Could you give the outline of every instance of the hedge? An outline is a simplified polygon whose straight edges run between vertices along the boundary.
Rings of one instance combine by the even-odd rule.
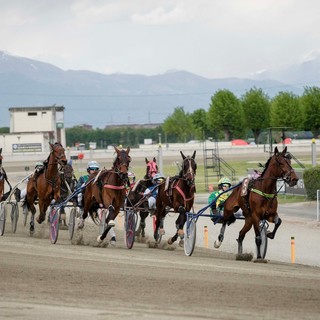
[[[306,191],[307,197],[310,200],[316,200],[317,198],[317,190],[320,190],[320,165],[309,169],[306,169],[303,174],[303,178]]]

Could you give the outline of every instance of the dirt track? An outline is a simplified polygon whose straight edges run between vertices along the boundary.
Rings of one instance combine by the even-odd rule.
[[[128,250],[123,243],[122,231],[117,229],[118,237],[117,246],[97,247],[95,241],[98,231],[97,226],[87,223],[83,232],[78,231],[71,244],[66,230],[60,230],[58,242],[54,246],[49,242],[48,225],[37,225],[34,237],[29,237],[27,228],[23,226],[20,218],[17,233],[13,235],[9,221],[4,236],[0,238],[1,295],[0,304],[0,319],[126,319],[213,319],[319,319],[320,307],[320,268],[274,262],[259,264],[251,262],[235,261],[234,255],[206,249],[197,248],[191,257],[185,256],[183,249],[176,246],[170,247],[161,243],[159,248],[151,248],[145,243],[135,243],[133,250]]]

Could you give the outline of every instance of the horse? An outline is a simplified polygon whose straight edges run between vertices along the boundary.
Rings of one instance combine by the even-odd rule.
[[[74,174],[74,171],[72,165],[68,164],[65,165],[61,167],[60,176],[61,181],[60,198],[63,199],[67,198],[74,190],[77,183],[77,180]]]
[[[6,199],[6,198],[10,193],[12,189],[12,187],[8,180],[7,175],[2,165],[3,156],[2,155],[2,148],[0,148],[0,201],[2,201]],[[4,182],[6,181],[10,189],[5,195],[4,191]]]
[[[63,200],[65,199],[73,193],[75,189],[77,182],[77,180],[74,174],[74,172],[73,168],[71,164],[67,163],[67,164],[61,167],[61,171],[59,172],[61,181],[60,194],[60,199]],[[62,219],[65,227],[67,225],[64,207],[61,207],[60,213],[61,221]]]
[[[195,179],[197,167],[196,160],[195,162],[196,151],[195,150],[192,156],[185,156],[181,150],[180,152],[183,160],[179,176],[169,178],[159,186],[158,194],[156,200],[156,209],[155,213],[156,217],[156,225],[154,233],[154,238],[157,242],[159,235],[159,228],[167,212],[166,207],[173,208],[174,212],[179,213],[179,215],[176,221],[176,225],[177,231],[173,237],[169,238],[168,244],[173,244],[179,236],[181,240],[178,245],[183,246],[184,240],[184,233],[183,228],[186,221],[186,212],[191,211],[194,201],[194,194],[196,190],[195,185]]]
[[[67,160],[63,146],[58,142],[53,144],[49,143],[50,147],[50,153],[47,159],[44,163],[45,165],[43,171],[34,174],[30,178],[27,184],[27,194],[23,206],[32,213],[30,224],[30,232],[34,233],[34,218],[36,210],[34,203],[37,198],[39,202],[39,215],[36,220],[40,225],[45,219],[46,211],[52,200],[57,201],[60,199],[60,194],[61,180],[58,165],[63,166],[67,164]]]
[[[132,158],[129,156],[130,148],[129,146],[126,150],[120,149],[114,146],[116,153],[116,157],[110,170],[105,169],[100,171],[96,174],[90,175],[89,179],[90,183],[86,187],[84,193],[84,205],[82,219],[85,220],[89,213],[93,221],[95,221],[95,217],[94,217],[97,207],[107,209],[109,212],[106,219],[107,228],[97,240],[98,242],[102,242],[111,228],[115,226],[114,220],[123,206],[126,194],[126,189],[129,183],[128,176],[128,168]],[[83,223],[77,227],[83,228]]]
[[[294,170],[291,165],[291,158],[287,151],[287,146],[281,153],[276,146],[273,154],[266,163],[260,177],[248,181],[246,180],[235,187],[230,195],[224,203],[224,211],[222,219],[222,226],[218,238],[213,245],[217,248],[221,247],[226,226],[232,224],[236,219],[234,215],[241,207],[245,220],[244,227],[240,230],[238,240],[238,257],[240,260],[243,250],[243,241],[247,232],[250,230],[253,224],[255,235],[255,241],[257,248],[257,262],[262,260],[260,249],[261,241],[259,226],[260,221],[264,219],[274,224],[274,229],[266,234],[268,238],[273,239],[282,221],[277,212],[278,205],[276,184],[279,178],[291,186],[297,185],[298,178]]]
[[[154,156],[153,160],[149,160],[145,157],[146,167],[146,173],[143,179],[139,180],[129,191],[126,198],[126,202],[127,206],[133,207],[142,201],[144,191],[153,185],[152,179],[158,172],[158,167],[156,162],[156,158]],[[137,236],[141,235],[142,238],[145,238],[145,229],[146,223],[145,221],[149,214],[149,210],[147,202],[139,204],[137,210],[139,210],[140,220],[139,226],[135,234]]]

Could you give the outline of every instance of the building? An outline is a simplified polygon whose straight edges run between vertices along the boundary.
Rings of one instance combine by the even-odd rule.
[[[15,107],[9,108],[10,116],[10,133],[0,135],[0,143],[5,153],[36,152],[49,152],[50,150],[49,143],[60,142],[64,147],[66,144],[66,140],[64,124],[64,106],[54,106],[28,107]]]

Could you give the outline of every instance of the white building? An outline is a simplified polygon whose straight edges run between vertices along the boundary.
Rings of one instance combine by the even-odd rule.
[[[64,147],[66,144],[66,140],[64,124],[64,106],[57,106],[30,107],[15,107],[9,108],[10,116],[10,134],[0,134],[0,145],[5,153],[37,152],[50,152],[49,143],[60,142]]]

